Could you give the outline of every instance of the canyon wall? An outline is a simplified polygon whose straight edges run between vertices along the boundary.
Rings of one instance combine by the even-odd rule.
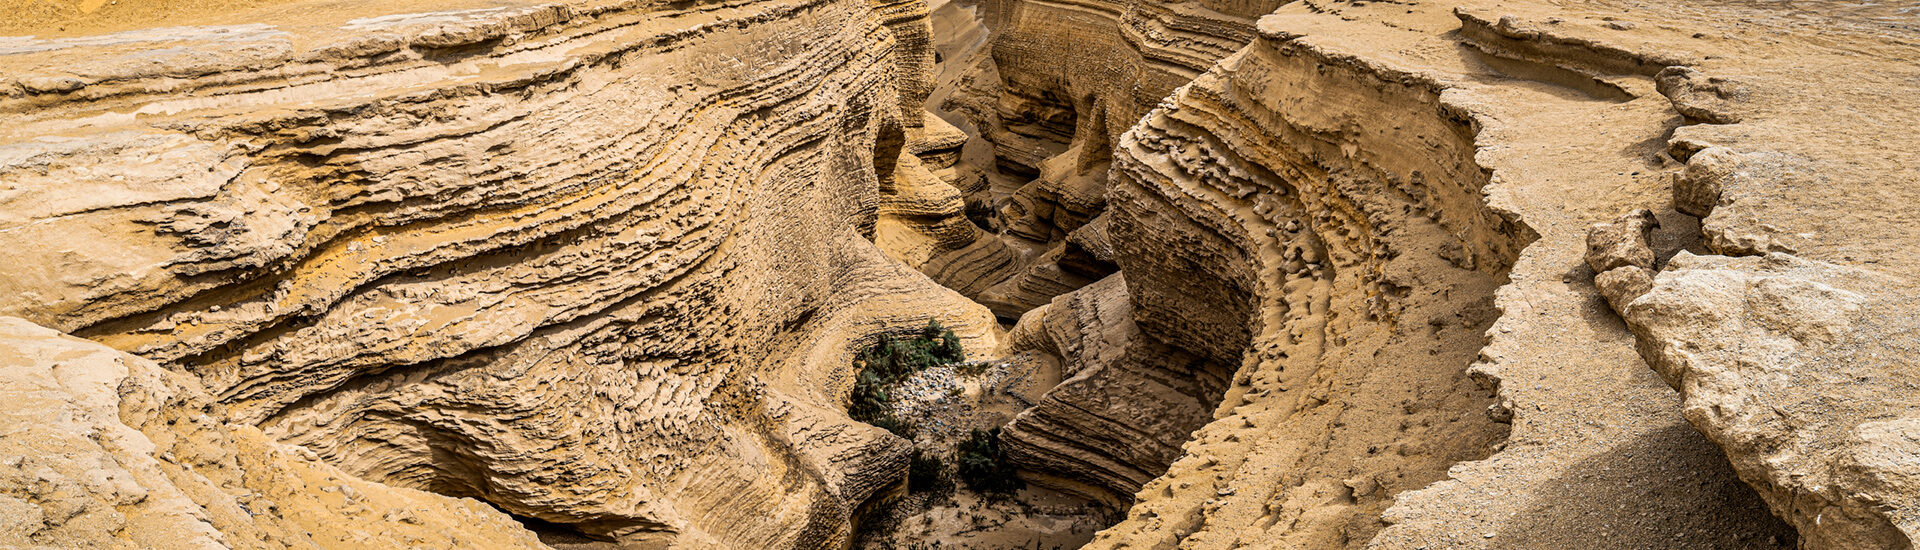
[[[546,548],[516,521],[482,503],[368,482],[321,462],[311,451],[276,443],[253,427],[233,424],[192,375],[168,371],[150,361],[8,316],[0,319],[0,397],[8,405],[0,415],[10,427],[0,449],[0,544],[10,548],[422,548]]]
[[[952,67],[950,90],[937,107],[972,131],[982,151],[953,182],[989,234],[948,248],[920,267],[945,285],[959,290],[1009,321],[1059,295],[1113,274],[1118,268],[1082,243],[1104,239],[1098,216],[1104,209],[1114,140],[1154,104],[1251,38],[1252,19],[1280,4],[1276,1],[1230,6],[1131,1],[1051,2],[995,0],[976,4],[978,23],[990,31],[990,38],[979,54],[945,60]]]
[[[844,414],[854,353],[874,335],[941,321],[959,332],[971,358],[1024,351],[1052,356],[1064,380],[1004,428],[1007,455],[1033,479],[1132,507],[1092,548],[1909,548],[1920,529],[1920,429],[1915,429],[1916,274],[1920,29],[1900,9],[1874,4],[1416,1],[1002,0],[940,6],[961,32],[936,38],[924,2],[850,0],[481,2],[446,0],[429,5],[268,3],[143,12],[109,6],[100,21],[35,10],[1,29],[56,27],[43,37],[0,37],[0,274],[0,414],[29,429],[0,438],[0,544],[124,547],[540,547],[534,536],[682,547],[811,548],[847,545],[857,511],[904,478],[909,444]]]
[[[923,2],[810,1],[441,5],[433,12],[389,14],[362,5],[251,13],[249,24],[147,29],[72,38],[12,39],[0,44],[0,109],[10,122],[0,133],[0,244],[13,252],[0,274],[0,311],[130,352],[199,379],[235,427],[306,448],[347,473],[388,485],[481,499],[502,510],[600,539],[739,548],[832,546],[846,540],[855,507],[903,475],[907,444],[843,414],[853,351],[876,332],[916,329],[934,316],[957,330],[977,356],[997,346],[989,312],[886,257],[869,241],[881,212],[898,212],[894,181],[922,177],[944,143],[921,123],[933,62]]]
[[[1583,6],[1291,2],[1259,20],[1259,35],[1118,136],[1104,195],[1101,257],[1123,274],[1055,299],[1023,317],[1011,344],[1060,354],[1072,377],[1112,375],[1097,398],[1067,383],[1008,428],[1009,445],[1026,450],[1023,466],[1123,493],[1164,465],[1184,423],[1164,421],[1213,397],[1191,385],[1222,377],[1177,359],[1235,367],[1221,403],[1163,475],[1141,487],[1128,519],[1098,536],[1091,547],[1292,548],[1791,547],[1796,525],[1810,547],[1906,547],[1911,489],[1906,399],[1871,397],[1904,385],[1913,342],[1900,317],[1904,244],[1915,225],[1883,205],[1912,204],[1910,164],[1865,157],[1886,152],[1843,144],[1885,140],[1913,97],[1896,60],[1913,56],[1897,13],[1872,6],[1828,16],[1726,5],[1675,7],[1636,14],[1606,3]],[[1076,25],[1075,15],[1053,15],[1055,43],[1024,70],[995,57],[1006,87],[1050,90],[1061,60],[1104,49],[1104,25]],[[1643,274],[1585,265],[1587,226],[1644,207]],[[1802,55],[1841,66],[1862,95],[1840,97],[1790,59]],[[1799,251],[1869,271],[1803,266],[1790,257],[1757,262],[1695,261],[1693,254],[1745,255]],[[1808,97],[1856,110],[1844,123],[1811,119]],[[1806,40],[1779,42],[1757,37],[1781,27],[1818,29]],[[988,4],[1007,14],[1041,13],[1053,3]],[[1001,153],[1004,166],[1042,155],[1029,143]],[[1829,59],[1831,43],[1860,44],[1858,59]],[[1709,148],[1732,142],[1768,152],[1738,157]],[[1052,95],[1007,91],[1018,106]],[[1756,404],[1771,402],[1782,419],[1765,418]],[[1683,405],[1647,366],[1682,390]],[[1154,360],[1128,356],[1149,341]],[[1066,124],[1032,124],[1059,137]],[[1791,140],[1789,127],[1820,140]]]
[[[1147,2],[1053,2],[1003,0],[980,3],[981,21],[992,32],[987,54],[974,57],[943,107],[963,117],[991,153],[968,197],[993,211],[985,222],[1017,257],[999,270],[947,270],[974,279],[935,276],[1007,318],[1035,328],[1015,332],[1042,336],[1018,341],[1008,351],[1036,351],[1062,357],[1064,383],[1006,428],[1007,439],[1015,460],[1031,471],[1093,484],[1095,492],[1119,498],[1135,492],[1179,455],[1179,445],[1208,418],[1238,357],[1192,353],[1135,328],[1128,286],[1115,276],[1120,249],[1108,203],[1115,144],[1123,133],[1165,97],[1252,37],[1252,18],[1277,6],[1278,2],[1224,5]],[[1086,286],[1084,296],[1066,294]]]

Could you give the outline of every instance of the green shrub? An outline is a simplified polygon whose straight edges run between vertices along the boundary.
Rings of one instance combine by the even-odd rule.
[[[956,474],[969,489],[979,493],[991,495],[1008,495],[1024,488],[1024,482],[1006,458],[1004,449],[999,440],[1000,429],[996,427],[990,430],[974,429],[966,440],[959,444]]]
[[[882,417],[866,421],[871,425],[881,428],[902,438],[910,440],[914,439],[917,434],[917,425],[909,421],[902,420],[889,414]]]
[[[912,338],[899,340],[883,333],[877,343],[862,353],[859,360],[864,369],[876,372],[883,384],[890,384],[927,368],[963,361],[964,355],[959,339],[955,333],[933,319]]]
[[[946,473],[944,464],[939,456],[916,448],[909,461],[908,489],[916,493],[945,493],[951,491],[953,483]]]
[[[875,419],[890,415],[889,398],[885,388],[885,384],[876,373],[870,370],[863,370],[858,373],[848,412],[853,419],[869,422]]]
[[[971,363],[961,363],[954,366],[955,372],[961,376],[972,377],[981,375],[990,369],[993,365],[989,362],[975,362]]]
[[[883,334],[875,345],[862,352],[856,363],[859,369],[848,408],[849,417],[887,430],[904,438],[912,439],[915,429],[911,422],[893,417],[889,388],[920,370],[963,360],[964,354],[957,335],[936,321],[931,321],[912,338],[902,340]]]

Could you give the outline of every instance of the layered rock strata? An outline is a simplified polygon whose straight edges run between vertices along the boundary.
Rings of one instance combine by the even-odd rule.
[[[7,433],[0,441],[0,546],[11,548],[467,548],[546,548],[513,519],[479,502],[367,482],[321,462],[311,451],[274,442],[251,425],[235,424],[190,375],[165,370],[151,361],[10,317],[0,317],[0,396]]]
[[[1009,337],[1009,351],[1040,351],[1061,362],[1061,383],[1007,425],[1002,436],[1011,459],[1031,472],[1045,475],[1072,488],[1090,484],[1094,496],[1123,501],[1177,460],[1189,434],[1204,424],[1228,383],[1226,371],[1183,350],[1159,342],[1137,328],[1124,274],[1116,274],[1028,312]]]
[[[1792,545],[1794,537],[1733,474],[1748,481],[1816,547],[1901,546],[1903,471],[1902,400],[1868,400],[1823,416],[1803,408],[1811,424],[1760,425],[1753,406],[1813,399],[1820,391],[1757,375],[1743,387],[1723,387],[1740,370],[1707,356],[1688,365],[1648,349],[1716,349],[1708,342],[1760,327],[1769,295],[1703,294],[1682,281],[1719,280],[1697,273],[1734,266],[1675,259],[1675,275],[1648,276],[1679,248],[1740,254],[1811,249],[1835,261],[1897,265],[1905,215],[1865,204],[1911,204],[1895,186],[1911,164],[1862,158],[1875,148],[1842,148],[1805,138],[1809,131],[1839,144],[1903,121],[1907,98],[1875,94],[1858,125],[1812,121],[1806,101],[1786,102],[1814,79],[1785,64],[1728,77],[1742,63],[1770,66],[1737,46],[1759,27],[1821,25],[1817,39],[1772,47],[1819,50],[1832,43],[1862,44],[1860,90],[1894,90],[1907,72],[1882,63],[1908,56],[1896,26],[1877,16],[1831,20],[1809,15],[1758,13],[1734,6],[1660,10],[1665,25],[1641,31],[1612,6],[1558,7],[1301,2],[1261,19],[1260,38],[1192,84],[1122,138],[1108,197],[1117,261],[1129,284],[1139,330],[1205,356],[1230,359],[1251,345],[1222,407],[1165,476],[1147,485],[1128,519],[1095,540],[1094,547],[1567,547],[1743,547]],[[1473,453],[1457,437],[1382,461],[1382,445],[1342,453],[1342,429],[1370,420],[1429,427],[1420,407],[1367,414],[1377,391],[1285,382],[1442,375],[1472,362],[1474,374],[1500,390],[1490,418],[1511,423],[1513,433],[1484,460],[1448,465]],[[1337,359],[1304,364],[1275,361],[1303,354],[1271,329],[1311,300],[1258,298],[1261,286],[1349,277],[1369,257],[1379,266],[1411,265],[1417,284],[1402,284],[1388,266],[1360,271],[1387,274],[1386,315],[1362,307],[1309,309],[1355,324],[1320,332]],[[1434,344],[1434,362],[1408,365],[1392,348],[1342,333],[1409,333],[1399,310],[1420,311],[1434,297],[1460,299],[1458,272],[1484,270],[1490,261],[1496,282],[1480,288],[1499,310],[1485,349]],[[1236,265],[1270,266],[1288,254],[1255,254],[1260,217],[1322,216],[1358,212],[1366,224],[1329,232],[1327,223],[1300,223],[1333,257],[1331,273],[1235,275]],[[1826,353],[1902,356],[1900,322],[1799,343],[1801,357]],[[1901,387],[1898,359],[1854,369],[1813,357],[1765,369],[1826,371],[1827,387],[1850,374],[1877,388]],[[1900,300],[1806,291],[1843,305],[1810,307],[1819,327],[1861,323]],[[1791,154],[1751,155],[1754,164],[1697,166],[1718,143],[1789,142],[1787,127],[1802,133]],[[1655,304],[1671,312],[1730,311],[1731,325],[1690,326],[1677,315],[1643,326],[1634,313]],[[1421,157],[1442,158],[1493,174],[1449,178],[1467,171],[1380,169]],[[1389,189],[1352,192],[1362,207],[1331,209],[1310,202],[1370,180],[1393,182]],[[1588,268],[1586,227],[1640,207],[1653,211],[1616,222]],[[1463,232],[1474,208],[1531,231]],[[1634,340],[1648,360],[1682,385],[1687,413],[1634,354]],[[1427,249],[1453,269],[1396,254],[1408,241],[1442,243]],[[1352,277],[1333,302],[1374,299],[1366,277]],[[1813,215],[1792,216],[1787,196],[1804,187]],[[1688,213],[1707,214],[1701,202],[1732,209],[1707,216],[1702,242]],[[1424,415],[1459,419],[1470,403],[1454,401]],[[1633,332],[1612,317],[1602,295],[1625,307]],[[1753,343],[1782,350],[1791,325]],[[1767,114],[1738,105],[1776,92]],[[1814,185],[1811,176],[1844,173],[1845,186]],[[1328,407],[1343,414],[1317,427],[1305,419]],[[1391,244],[1372,256],[1360,235]],[[1417,121],[1434,121],[1451,132],[1422,131]],[[1868,229],[1854,234],[1838,229],[1851,220]],[[1341,370],[1338,352],[1362,356]],[[1875,288],[1906,289],[1896,276]],[[1171,238],[1189,223],[1208,228]],[[1358,440],[1391,428],[1359,429]],[[1459,138],[1451,151],[1435,136]],[[1752,282],[1786,275],[1742,275]]]
[[[1745,14],[1753,23],[1810,29],[1778,45],[1795,53],[1791,61],[1772,56],[1717,54],[1694,66],[1661,71],[1660,88],[1694,124],[1677,129],[1668,143],[1672,154],[1686,160],[1686,169],[1674,177],[1672,203],[1681,212],[1700,217],[1703,245],[1664,264],[1641,295],[1609,294],[1636,337],[1641,356],[1681,393],[1686,420],[1719,446],[1736,471],[1764,497],[1772,511],[1798,528],[1803,548],[1911,548],[1920,538],[1914,464],[1920,445],[1910,427],[1917,410],[1912,397],[1920,339],[1914,309],[1920,261],[1911,251],[1920,241],[1920,194],[1910,183],[1920,177],[1910,131],[1920,105],[1912,86],[1919,26],[1893,6],[1862,5],[1807,12]],[[1752,37],[1756,30],[1715,21],[1711,28],[1732,38]]]
[[[1251,38],[1251,19],[1277,6],[1279,2],[1227,5],[1105,1],[1069,3],[999,0],[979,3],[980,21],[991,33],[986,54],[948,61],[961,65],[953,93],[938,106],[965,120],[989,154],[973,161],[977,179],[956,183],[966,194],[969,207],[989,214],[976,216],[995,237],[989,246],[1012,251],[1011,260],[954,269],[947,264],[979,257],[979,253],[950,255],[954,261],[936,263],[930,271],[937,279],[988,306],[1009,322],[1063,293],[1089,284],[1114,272],[1117,267],[1071,241],[1104,240],[1104,223],[1094,223],[1105,209],[1107,181],[1115,139],[1163,97]]]
[[[1913,407],[1915,228],[1916,26],[1897,5],[1821,3],[1288,2],[991,0],[976,7],[994,38],[935,48],[920,2],[445,2],[423,7],[299,3],[216,17],[184,9],[183,27],[0,41],[0,243],[0,311],[145,357],[131,359],[20,321],[3,321],[10,416],[33,428],[0,439],[7,545],[424,546],[537,543],[471,498],[596,539],[693,547],[821,547],[845,543],[854,509],[902,478],[907,445],[842,413],[851,355],[872,334],[943,320],[977,356],[996,348],[994,317],[1019,319],[1007,349],[1054,355],[1067,378],[1004,431],[1016,462],[1052,481],[1137,503],[1094,547],[1477,548],[1911,547],[1916,528]],[[962,83],[935,90],[936,51],[947,52]],[[964,120],[925,117],[934,101]]]
[[[1862,261],[1902,236],[1874,207],[1821,209],[1797,234],[1747,213],[1785,207],[1792,182],[1730,179],[1750,182],[1719,203],[1743,210],[1708,217],[1702,242],[1686,214],[1722,197],[1717,184],[1668,186],[1688,159],[1717,140],[1747,139],[1757,118],[1734,107],[1753,95],[1754,78],[1719,76],[1748,54],[1735,47],[1758,29],[1822,24],[1820,36],[1865,44],[1869,63],[1902,57],[1893,18],[1862,12],[1833,20],[1725,6],[1668,9],[1650,16],[1672,22],[1649,30],[1612,5],[1561,7],[1299,2],[1262,19],[1259,36],[1120,137],[1105,200],[1106,240],[1129,288],[1129,323],[1142,334],[1205,360],[1240,366],[1221,406],[1165,477],[1147,484],[1128,519],[1096,540],[1095,547],[1539,547],[1602,543],[1617,546],[1692,547],[1792,545],[1794,537],[1734,475],[1756,480],[1737,452],[1729,469],[1713,429],[1701,428],[1635,355],[1634,336],[1606,309],[1604,297],[1647,292],[1663,259],[1681,248],[1761,251],[1805,248],[1808,235],[1837,235],[1844,220],[1860,219],[1871,233],[1830,241]],[[1087,288],[1026,317],[1014,342],[1062,351],[1065,363],[1109,361],[1111,349],[1030,338],[1077,316],[1076,334],[1102,334],[1096,315],[1062,313],[1113,291]],[[1124,452],[1083,450],[1029,463],[1038,470],[1086,472],[1087,479],[1123,491],[1109,464]],[[1649,210],[1619,224],[1627,246],[1587,268],[1587,226],[1635,209]],[[1844,190],[1820,186],[1819,204],[1845,204],[1844,194],[1872,188],[1887,205],[1911,203],[1894,188],[1856,183]],[[1065,110],[1035,108],[1027,137],[1067,135]],[[1101,50],[1099,32],[1056,32],[1063,46],[1037,58]],[[1483,419],[1462,370],[1471,363],[1474,376],[1500,391]],[[1000,162],[1041,172],[1057,153],[1001,151]],[[1420,445],[1355,444],[1414,425]],[[998,64],[999,81],[1044,90],[1053,85]],[[1901,71],[1882,65],[1864,90],[1894,90]],[[1835,498],[1822,505],[1860,515],[1870,497]],[[1100,425],[1083,413],[1044,431],[1064,433]],[[1409,319],[1425,319],[1439,342],[1415,343]],[[1847,153],[1844,162],[1892,174],[1901,168]],[[1396,391],[1411,397],[1398,412],[1372,405]],[[1333,288],[1322,307],[1294,288]],[[1791,179],[1818,174],[1774,162]],[[1047,9],[997,4],[1010,14]],[[1044,93],[1007,100],[1032,107]],[[1905,104],[1884,96],[1877,112]],[[1782,517],[1806,517],[1777,503]]]
[[[1145,486],[1127,521],[1096,538],[1096,547],[1138,544],[1226,547],[1258,540],[1280,547],[1334,547],[1369,537],[1394,494],[1436,481],[1456,461],[1484,457],[1506,432],[1483,412],[1493,397],[1465,374],[1479,349],[1476,337],[1495,319],[1492,298],[1521,248],[1535,237],[1531,229],[1489,208],[1478,192],[1490,176],[1474,159],[1478,126],[1467,112],[1441,102],[1441,88],[1428,78],[1333,55],[1270,33],[1186,87],[1122,138],[1108,200],[1117,260],[1126,276],[1139,329],[1212,362],[1238,369],[1213,422],[1198,431],[1168,475]]]
[[[971,270],[963,291],[1004,319],[1035,325],[1025,332],[1046,336],[1015,347],[1063,355],[1065,385],[1007,428],[1008,442],[1025,468],[1094,484],[1094,492],[1123,499],[1166,468],[1193,429],[1208,420],[1232,361],[1206,360],[1133,329],[1127,292],[1112,275],[1121,269],[1108,201],[1115,145],[1123,132],[1168,94],[1252,37],[1252,18],[1278,5],[1217,5],[1128,2],[1059,3],[1008,0],[981,3],[982,21],[991,32],[989,55],[975,57],[944,107],[965,118],[991,153],[982,184],[967,199],[993,211],[986,223],[1018,257],[998,270]],[[1070,300],[1065,294],[1102,280],[1101,288]],[[1155,422],[1136,421],[1151,408]],[[1103,317],[1091,312],[1123,307]]]
[[[831,546],[847,539],[853,508],[903,475],[907,444],[843,414],[852,353],[873,334],[943,320],[980,354],[996,347],[989,312],[885,257],[870,241],[881,211],[898,212],[900,182],[925,176],[916,153],[938,158],[940,133],[922,124],[932,60],[922,2],[811,1],[437,5],[438,12],[386,15],[344,4],[255,13],[254,24],[141,30],[83,38],[11,39],[0,46],[0,109],[11,121],[0,133],[0,245],[16,252],[0,274],[0,311],[93,339],[198,377],[238,423],[311,450],[348,473],[390,485],[482,499],[504,510],[602,539],[738,548]]]
[[[1232,359],[1250,343],[1235,388],[1168,475],[1146,487],[1128,520],[1098,538],[1095,546],[1280,547],[1502,547],[1602,539],[1632,546],[1688,532],[1688,544],[1710,546],[1780,531],[1723,466],[1680,469],[1664,464],[1648,474],[1700,491],[1646,496],[1639,488],[1604,482],[1565,483],[1562,475],[1590,475],[1592,452],[1624,447],[1665,464],[1713,463],[1712,446],[1686,428],[1656,381],[1647,378],[1618,327],[1607,338],[1585,338],[1596,291],[1570,284],[1564,274],[1581,266],[1587,220],[1615,215],[1623,205],[1660,206],[1666,165],[1637,143],[1664,134],[1674,111],[1647,75],[1619,77],[1604,60],[1619,52],[1520,32],[1494,32],[1493,20],[1449,6],[1292,4],[1261,20],[1261,36],[1137,126],[1121,148],[1121,170],[1110,200],[1134,193],[1166,202],[1136,209],[1140,231],[1114,240],[1131,244],[1167,225],[1168,211],[1252,228],[1199,233],[1206,238],[1252,243],[1153,248],[1248,251],[1164,268],[1161,288],[1129,259],[1149,257],[1146,246],[1118,255],[1141,311],[1166,310],[1165,322],[1140,321],[1145,331]],[[1628,502],[1674,511],[1658,520],[1567,513],[1539,507],[1581,501]],[[1475,372],[1499,384],[1500,398],[1484,414],[1465,369],[1476,362]],[[1318,249],[1292,269],[1281,269],[1295,241]],[[1196,303],[1180,296],[1230,295],[1236,289],[1255,298]],[[1318,304],[1311,293],[1253,289],[1331,287]],[[1593,180],[1605,175],[1613,185],[1570,189],[1562,182]],[[1234,264],[1258,266],[1245,276],[1198,277],[1194,274],[1234,273]],[[1567,126],[1616,129],[1577,136],[1558,131]],[[1261,229],[1278,226],[1282,237],[1263,242]],[[1284,231],[1287,219],[1298,217],[1299,237]],[[1476,335],[1492,326],[1486,349]],[[1455,466],[1501,450],[1489,460]]]

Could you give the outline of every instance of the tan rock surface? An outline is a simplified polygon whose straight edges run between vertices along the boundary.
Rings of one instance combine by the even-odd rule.
[[[0,437],[0,547],[23,548],[546,548],[516,521],[480,502],[367,482],[321,462],[311,451],[276,443],[251,426],[231,423],[222,406],[212,402],[192,376],[164,370],[150,361],[13,318],[0,318],[0,420],[8,427]]]
[[[1829,38],[1863,45],[1869,64],[1905,56],[1896,17],[1868,6],[1834,18],[1736,5],[1662,6],[1640,14],[1606,3],[1581,6],[1299,2],[1262,19],[1261,38],[1202,77],[1122,138],[1108,197],[1116,262],[1127,277],[1140,330],[1207,356],[1244,363],[1221,408],[1166,476],[1148,485],[1128,520],[1095,540],[1098,547],[1568,547],[1741,547],[1790,544],[1793,538],[1736,479],[1713,445],[1682,421],[1677,402],[1632,353],[1632,335],[1606,310],[1584,262],[1586,227],[1640,207],[1659,211],[1660,232],[1627,262],[1642,270],[1687,244],[1694,226],[1666,202],[1673,194],[1711,203],[1721,191],[1667,186],[1688,155],[1713,143],[1697,137],[1741,132],[1695,122],[1754,124],[1755,114],[1729,110],[1767,92],[1729,69],[1790,61],[1758,61],[1765,51],[1825,50]],[[1304,382],[1355,377],[1420,396],[1471,396],[1471,388],[1423,392],[1434,382],[1409,383],[1408,374],[1441,375],[1470,364],[1501,392],[1492,416],[1514,424],[1506,443],[1483,439],[1477,452],[1501,451],[1485,461],[1452,464],[1475,453],[1470,438],[1436,429],[1452,448],[1420,446],[1427,454],[1368,460],[1378,450],[1340,452],[1344,432],[1361,441],[1392,429],[1365,424],[1367,404],[1392,391],[1353,391],[1351,385],[1262,384],[1268,372]],[[1426,365],[1410,364],[1403,309],[1464,310],[1432,302],[1435,295],[1466,301],[1450,272],[1489,270],[1497,280],[1477,286],[1501,311],[1487,347],[1442,337]],[[1880,217],[1844,242],[1857,249],[1894,243],[1907,225],[1883,205],[1914,203],[1887,185],[1835,189],[1801,181],[1825,194],[1877,188],[1883,207],[1833,208],[1819,234],[1834,234],[1842,218]],[[1716,214],[1706,222],[1707,246],[1750,251],[1793,249],[1796,235],[1748,216]],[[1331,304],[1369,302],[1298,314],[1302,298],[1254,298],[1289,277],[1260,271],[1296,259],[1322,264],[1301,279],[1332,281]],[[1304,334],[1326,334],[1334,360],[1316,356],[1284,369],[1276,357],[1302,355],[1267,328],[1293,315],[1351,323]],[[1713,170],[1743,189],[1731,202],[1752,209],[1802,207],[1777,197],[1792,187],[1724,166]],[[1291,258],[1262,231],[1291,216],[1325,247]],[[1894,123],[1905,98],[1876,97],[1870,91],[1911,89],[1890,83],[1905,71],[1882,64],[1860,86],[1881,101],[1871,109]],[[1098,34],[1059,33],[1067,44],[1037,58],[1100,50]],[[1618,272],[1602,282],[1624,294],[1641,292],[1650,280]],[[1767,84],[1785,91],[1834,82],[1802,72]],[[1759,36],[1774,28],[1809,28],[1815,38],[1784,42]],[[1470,398],[1423,414],[1465,423]],[[1452,267],[1420,265],[1399,249],[1419,247]],[[1375,417],[1433,426],[1412,407]],[[1344,414],[1317,427],[1303,420],[1330,403]],[[1476,222],[1475,208],[1532,231]],[[1401,293],[1363,291],[1381,273]],[[1818,174],[1770,160],[1760,172]],[[1318,222],[1331,212],[1366,222],[1348,226]],[[1357,207],[1327,208],[1326,196],[1359,202]],[[1399,334],[1370,342],[1341,332]],[[1460,169],[1405,165],[1423,157]],[[1016,4],[1004,11],[1025,14],[1052,8]],[[1002,61],[996,69],[1010,84],[1021,78]],[[1852,161],[1900,174],[1895,163]],[[1444,475],[1455,479],[1396,499]],[[1340,369],[1340,352],[1363,357]],[[1291,212],[1273,199],[1305,204]]]
[[[1914,431],[1920,408],[1913,390],[1920,381],[1913,362],[1920,349],[1920,328],[1914,283],[1865,270],[1806,260],[1778,252],[1761,257],[1696,256],[1682,253],[1659,275],[1651,292],[1629,304],[1625,313],[1650,364],[1685,396],[1684,415],[1724,449],[1738,472],[1761,491],[1776,512],[1796,524],[1806,548],[1910,548],[1920,533],[1920,434]]]
[[[1915,147],[1908,145],[1920,100],[1913,87],[1916,27],[1892,6],[1860,5],[1816,13],[1749,13],[1742,23],[1805,29],[1792,37],[1762,41],[1793,56],[1731,56],[1704,63],[1694,72],[1662,74],[1689,116],[1721,123],[1686,126],[1675,131],[1670,148],[1687,159],[1687,169],[1674,180],[1674,206],[1701,217],[1707,255],[1679,255],[1655,277],[1647,294],[1625,305],[1625,316],[1647,361],[1683,395],[1685,418],[1721,447],[1737,472],[1764,496],[1774,513],[1798,527],[1805,548],[1909,548],[1916,536],[1912,457],[1920,448],[1903,423],[1915,413],[1911,398],[1916,352],[1913,274],[1920,261],[1911,251],[1920,238]],[[1754,36],[1758,29],[1735,27],[1728,37]],[[1699,108],[1722,114],[1716,117],[1691,113]]]
[[[539,543],[478,498],[571,543],[736,548],[842,547],[859,508],[898,490],[908,444],[844,415],[854,352],[875,333],[912,330],[934,317],[959,331],[971,356],[1031,351],[1062,367],[1062,382],[1007,425],[1003,442],[1037,481],[1134,505],[1093,548],[1906,548],[1920,525],[1912,400],[1920,182],[1920,28],[1904,5],[1882,2],[1631,2],[1088,0],[647,2],[0,0],[2,35],[0,55],[0,313],[14,357],[0,381],[31,397],[0,407],[34,435],[0,438],[0,519],[0,545],[431,547]]]
[[[1090,484],[1111,494],[1094,494],[1118,500],[1129,497],[1180,457],[1187,436],[1204,423],[1227,385],[1226,372],[1183,350],[1155,341],[1136,326],[1124,276],[1116,274],[1029,312],[1017,326],[1010,351],[1035,351],[1048,354],[1062,362],[1062,382],[1005,427],[1002,437],[1014,462],[1029,471]]]
[[[994,350],[996,328],[986,310],[883,256],[870,240],[878,212],[899,212],[896,181],[924,177],[914,153],[938,157],[940,140],[921,123],[932,70],[924,3],[827,1],[677,4],[605,2],[421,5],[419,14],[397,5],[303,4],[210,15],[209,26],[145,29],[78,38],[8,38],[1,47],[0,245],[16,252],[0,273],[0,311],[82,335],[199,377],[237,422],[307,448],[347,472],[390,485],[471,497],[598,538],[722,547],[812,547],[846,541],[852,509],[900,477],[906,445],[843,414],[853,350],[876,332],[914,329],[936,316],[957,329],[977,354]]]

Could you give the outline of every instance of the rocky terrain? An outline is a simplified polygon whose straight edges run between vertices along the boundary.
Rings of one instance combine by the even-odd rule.
[[[35,548],[662,548],[1025,547],[1035,543],[1110,548],[1911,548],[1920,532],[1920,255],[1920,13],[1898,3],[1825,1],[1157,0],[360,1],[0,0],[0,166],[0,416],[0,546]],[[910,333],[932,319],[956,330],[969,359],[995,365],[976,378],[934,368],[909,381],[899,411],[923,420],[920,446],[988,425],[1032,489],[997,505],[962,493],[950,506],[924,502],[876,547],[866,516],[903,498],[912,442],[847,416],[857,354],[877,335]]]

